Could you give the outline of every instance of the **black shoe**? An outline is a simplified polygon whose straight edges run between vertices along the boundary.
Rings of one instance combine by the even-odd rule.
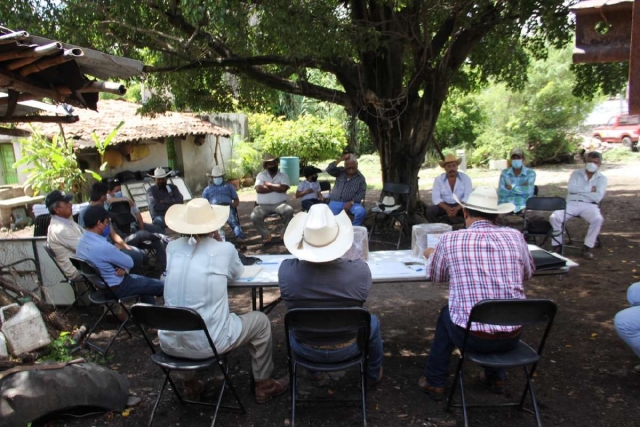
[[[592,249],[586,246],[583,246],[583,250],[582,252],[583,258],[590,260],[592,260],[594,259],[594,255],[593,254]]]

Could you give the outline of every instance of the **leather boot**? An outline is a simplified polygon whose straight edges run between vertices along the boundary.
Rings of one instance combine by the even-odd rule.
[[[255,390],[255,394],[256,402],[259,404],[265,403],[272,399],[275,396],[281,395],[287,391],[289,387],[289,381],[288,377],[284,377],[280,379],[276,379],[270,378],[266,380],[260,381],[256,381]]]

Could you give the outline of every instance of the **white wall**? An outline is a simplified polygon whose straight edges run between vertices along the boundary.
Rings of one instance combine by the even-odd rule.
[[[120,172],[128,170],[133,172],[140,171],[148,171],[159,166],[168,166],[168,159],[165,143],[150,143],[145,145],[147,145],[150,151],[149,155],[139,160],[131,162],[127,161],[126,156],[123,156],[123,161],[121,165],[117,167],[109,167],[103,172],[98,172],[104,177],[109,178],[114,176]],[[82,152],[78,154],[78,159],[89,162],[89,168],[97,172],[101,164],[98,154],[94,151]]]

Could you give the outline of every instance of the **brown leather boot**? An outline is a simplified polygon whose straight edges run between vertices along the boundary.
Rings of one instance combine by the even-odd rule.
[[[256,381],[255,390],[255,394],[256,402],[259,404],[265,403],[269,401],[274,397],[280,395],[284,393],[288,390],[289,386],[289,381],[288,377],[284,377],[278,380],[271,378],[261,381]]]

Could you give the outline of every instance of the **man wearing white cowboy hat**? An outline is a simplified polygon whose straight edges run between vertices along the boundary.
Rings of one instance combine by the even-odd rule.
[[[372,284],[371,272],[367,264],[360,259],[351,261],[341,258],[353,245],[353,225],[344,210],[335,216],[326,204],[317,204],[310,207],[308,213],[301,212],[292,219],[284,235],[284,245],[297,258],[284,260],[279,269],[279,284],[281,295],[288,309],[304,307],[345,307],[362,306],[366,300]],[[291,346],[293,351],[312,360],[337,362],[354,356],[357,352],[357,345],[353,339],[338,344],[314,343],[299,341],[291,336]],[[371,383],[377,383],[382,376],[383,349],[379,321],[375,315],[371,315],[368,370],[367,374]]]
[[[238,215],[237,208],[239,204],[239,199],[235,187],[224,180],[224,172],[219,165],[215,165],[212,169],[211,174],[206,174],[211,180],[211,184],[202,192],[202,197],[208,200],[211,205],[230,206],[230,213],[227,222],[232,229],[236,237],[237,242],[241,249],[246,249],[245,237],[241,227]]]
[[[153,224],[161,228],[163,234],[166,227],[164,217],[168,209],[173,205],[183,203],[183,196],[180,192],[177,186],[167,183],[167,178],[169,174],[161,167],[157,167],[154,171],[153,175],[147,175],[154,178],[155,185],[152,185],[147,191],[148,205]]]
[[[456,223],[462,219],[462,208],[456,202],[454,195],[464,202],[465,202],[471,193],[472,189],[472,182],[468,175],[458,171],[458,166],[461,162],[461,159],[452,154],[447,154],[443,160],[439,161],[439,166],[445,169],[444,173],[435,178],[432,190],[432,205],[427,209],[426,214],[428,222],[433,223]]]
[[[443,234],[436,246],[425,250],[427,278],[435,282],[449,282],[449,303],[441,310],[424,374],[419,380],[419,388],[436,400],[443,398],[445,385],[448,377],[449,360],[454,347],[462,347],[466,327],[471,309],[477,303],[486,299],[525,299],[523,281],[529,279],[534,273],[535,265],[522,233],[514,229],[495,225],[499,215],[511,212],[516,208],[512,203],[498,204],[498,197],[495,189],[479,187],[471,193],[466,203],[458,201],[462,207],[467,229]],[[467,343],[467,349],[482,352],[507,351],[516,346],[520,338],[521,327],[473,324]],[[497,393],[504,391],[505,369],[485,369],[483,380]]]
[[[288,388],[287,378],[278,380],[271,378],[273,369],[271,328],[270,321],[263,312],[253,311],[239,316],[229,311],[227,284],[241,275],[244,268],[233,245],[227,242],[220,241],[217,231],[228,220],[230,207],[212,205],[204,198],[196,198],[184,205],[174,205],[166,212],[167,227],[184,236],[167,245],[168,264],[164,295],[165,305],[193,308],[203,317],[218,353],[222,354],[241,346],[248,346],[251,355],[253,376],[256,381],[255,394],[257,403],[265,403],[273,397],[284,393]],[[168,354],[177,357],[199,359],[211,357],[212,352],[205,336],[198,332],[179,332],[159,331],[161,349]],[[190,375],[184,378],[186,390],[193,398],[203,391],[205,385]]]
[[[264,244],[268,243],[272,240],[272,236],[266,227],[264,222],[264,218],[274,213],[280,215],[283,220],[282,234],[283,233],[294,214],[293,208],[286,203],[287,199],[286,193],[290,187],[290,183],[288,175],[279,171],[278,164],[278,158],[266,152],[263,157],[263,165],[264,171],[257,175],[255,187],[257,193],[256,202],[256,206],[251,214],[251,219],[262,238]]]

